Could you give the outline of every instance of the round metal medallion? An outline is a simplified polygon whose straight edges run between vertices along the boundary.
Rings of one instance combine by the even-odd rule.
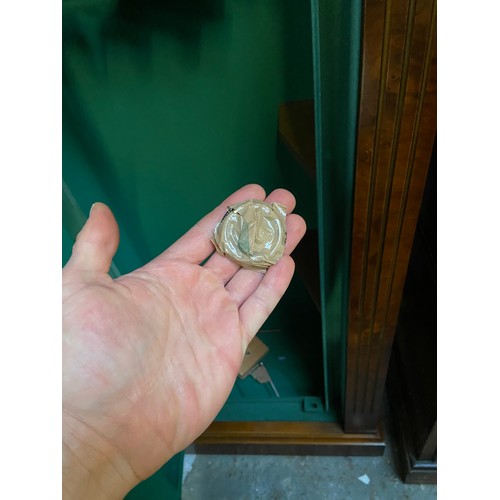
[[[231,205],[222,219],[215,228],[212,240],[217,251],[245,268],[263,272],[281,258],[284,252],[286,241],[286,207],[277,203],[268,204],[262,201],[254,199]]]

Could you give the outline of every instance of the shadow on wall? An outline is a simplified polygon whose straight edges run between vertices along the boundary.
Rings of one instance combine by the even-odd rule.
[[[183,55],[191,64],[199,62],[202,32],[204,26],[222,21],[224,17],[224,0],[145,0],[119,0],[115,10],[106,21],[103,26],[105,39],[109,37],[133,45],[140,52],[144,62],[151,51],[152,34],[162,35],[177,43],[183,49]]]
[[[222,21],[224,17],[224,0],[118,0],[117,2],[110,0],[97,4],[89,0],[88,4],[79,2],[76,6],[71,2],[63,2],[63,54],[65,44],[76,45],[87,54],[95,69],[105,73],[106,63],[107,43],[127,44],[127,49],[135,48],[137,60],[143,67],[150,62],[153,35],[162,35],[182,45],[186,57],[193,63],[199,59],[202,30],[204,26]]]
[[[111,22],[122,23],[135,30],[150,29],[165,31],[182,40],[199,40],[202,24],[212,22],[223,19],[224,7],[224,0],[119,0],[115,11],[110,20]]]
[[[115,186],[114,166],[106,145],[96,130],[88,110],[81,98],[81,67],[88,67],[83,72],[95,81],[107,85],[110,60],[115,53],[126,54],[134,68],[146,76],[152,69],[154,39],[160,37],[177,47],[182,53],[182,60],[191,67],[196,67],[200,57],[202,31],[206,25],[222,21],[224,17],[224,0],[105,0],[97,3],[91,0],[76,3],[69,1],[63,2],[62,59],[63,107],[64,137],[69,141],[70,136],[76,140],[80,154],[88,168],[99,182],[113,205],[122,207],[122,218],[126,220],[129,228],[141,241],[145,241],[144,229],[134,207],[134,200],[126,199]],[[67,147],[63,153],[64,163],[72,165],[75,159],[70,153],[66,153]],[[150,252],[145,246],[140,259],[147,260]]]

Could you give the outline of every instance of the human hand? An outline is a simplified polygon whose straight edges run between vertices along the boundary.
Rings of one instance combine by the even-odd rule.
[[[249,185],[238,190],[159,256],[139,269],[113,280],[107,273],[119,241],[118,226],[109,208],[101,203],[95,204],[87,222],[77,238],[71,258],[63,270],[63,492],[70,498],[121,498],[135,485],[152,474],[170,458],[193,442],[213,421],[232,389],[247,346],[275,307],[287,288],[294,272],[294,262],[289,255],[305,233],[305,223],[299,215],[287,215],[287,241],[285,255],[264,274],[243,269],[220,254],[213,254],[204,266],[199,265],[213,252],[212,232],[230,204],[252,198],[284,204],[289,214],[295,208],[295,198],[287,190],[277,189],[266,198],[261,186]]]

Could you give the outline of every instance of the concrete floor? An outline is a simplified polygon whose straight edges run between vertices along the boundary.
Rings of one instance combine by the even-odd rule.
[[[353,500],[362,499],[399,500],[403,499],[426,500],[435,499],[437,495],[437,485],[413,485],[405,484],[400,480],[396,468],[390,421],[386,419],[385,431],[387,442],[385,453],[382,457],[360,457],[264,456],[202,455],[189,454],[185,456],[182,500],[258,500],[309,499],[313,500],[332,499]]]

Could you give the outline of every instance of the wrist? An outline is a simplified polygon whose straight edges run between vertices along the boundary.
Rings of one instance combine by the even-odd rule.
[[[63,416],[62,455],[62,478],[63,498],[68,499],[91,498],[96,500],[122,498],[140,481],[121,453],[110,441],[93,429],[64,412]]]

